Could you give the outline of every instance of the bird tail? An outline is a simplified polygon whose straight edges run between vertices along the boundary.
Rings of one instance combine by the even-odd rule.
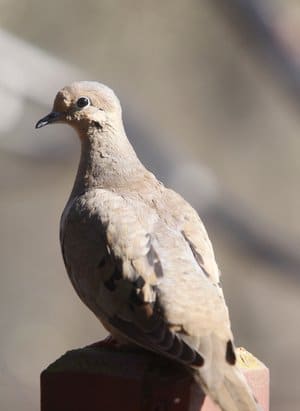
[[[219,406],[222,411],[263,411],[261,406],[257,402],[250,389],[244,377],[239,370],[234,365],[226,373],[221,384],[217,389],[207,386],[206,385],[204,380],[202,378],[202,386],[204,390]]]
[[[209,364],[201,369],[198,369],[194,375],[195,380],[200,384],[205,394],[209,395],[215,403],[217,403],[222,411],[263,411],[263,408],[258,404],[244,376],[240,370],[236,365],[227,362],[223,356],[223,362],[218,354],[217,359],[212,356]]]

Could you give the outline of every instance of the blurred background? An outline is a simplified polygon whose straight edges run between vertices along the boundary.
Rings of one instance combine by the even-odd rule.
[[[299,117],[300,89],[300,5],[299,0],[167,0],[163,2],[138,0],[69,0],[45,2],[34,0],[1,0],[0,5],[0,99],[2,110],[0,125],[1,241],[0,314],[0,411],[15,410],[34,411],[39,409],[39,373],[51,362],[67,350],[89,344],[102,338],[105,332],[75,294],[65,272],[60,252],[58,237],[59,218],[73,183],[79,155],[79,145],[72,130],[62,125],[45,128],[38,132],[34,128],[35,122],[50,111],[53,99],[58,89],[76,79],[98,80],[111,86],[121,98],[128,135],[145,164],[164,182],[184,195],[199,211],[209,231],[223,275],[222,279],[237,345],[244,346],[270,367],[272,411],[299,411],[300,284],[299,221],[300,198],[299,181],[300,122]]]

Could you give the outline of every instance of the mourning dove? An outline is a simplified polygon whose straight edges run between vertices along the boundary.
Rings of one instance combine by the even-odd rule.
[[[210,395],[223,411],[256,411],[261,409],[236,364],[236,357],[228,312],[220,283],[219,273],[212,246],[204,226],[195,210],[177,193],[167,188],[148,171],[139,160],[128,140],[123,126],[120,102],[112,90],[99,82],[80,81],[63,88],[56,96],[52,112],[37,123],[36,129],[51,123],[67,123],[77,130],[81,143],[81,158],[74,185],[61,218],[60,239],[65,266],[71,281],[80,298],[95,314],[110,333],[120,342],[130,342],[182,363],[190,369],[206,394]]]

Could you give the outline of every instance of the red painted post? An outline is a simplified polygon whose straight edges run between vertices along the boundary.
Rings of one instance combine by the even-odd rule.
[[[219,409],[197,388],[188,372],[181,366],[150,353],[143,351],[130,351],[94,344],[94,345],[68,352],[43,371],[41,375],[41,411],[201,411],[218,411]],[[264,411],[268,411],[269,379],[268,369],[261,363],[245,351],[239,357],[246,376],[258,400],[263,407]]]

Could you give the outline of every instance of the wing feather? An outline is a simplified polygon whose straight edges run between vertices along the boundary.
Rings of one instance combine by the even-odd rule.
[[[181,335],[173,330],[166,317],[160,302],[160,290],[159,286],[164,276],[164,269],[152,237],[153,226],[156,222],[155,217],[148,214],[147,220],[136,214],[136,210],[141,210],[142,206],[134,207],[123,199],[124,198],[110,198],[110,206],[100,208],[107,210],[105,215],[100,217],[102,224],[106,226],[106,245],[107,253],[105,263],[101,262],[99,266],[100,273],[105,279],[104,285],[111,294],[111,301],[121,308],[106,320],[114,328],[128,339],[146,348],[176,360],[187,365],[202,366],[204,362],[203,356],[193,347],[187,343]],[[115,207],[123,211],[117,214]],[[122,289],[128,290],[122,294]],[[124,301],[119,301],[124,295]]]

